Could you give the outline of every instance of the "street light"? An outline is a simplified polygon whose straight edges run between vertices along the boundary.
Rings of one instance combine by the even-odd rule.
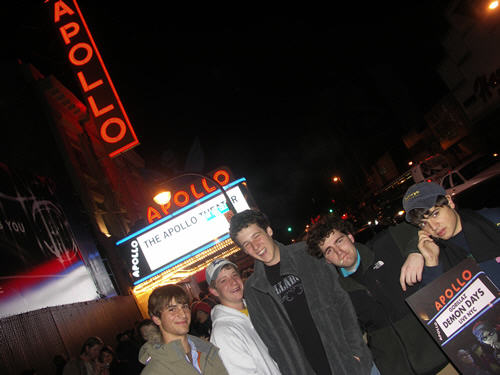
[[[229,197],[227,193],[219,182],[212,178],[206,175],[201,174],[192,172],[189,172],[178,175],[174,177],[161,182],[159,185],[164,185],[168,182],[171,182],[179,178],[187,176],[191,176],[200,177],[208,180],[215,184],[217,188],[221,191],[226,201],[226,203],[230,211],[234,214],[238,213],[237,212]],[[172,196],[171,192],[167,190],[163,190],[155,195],[153,199],[156,203],[162,206],[167,204],[170,201]]]
[[[340,177],[336,176],[335,175],[332,179],[332,180],[334,183],[338,183],[342,182]]]

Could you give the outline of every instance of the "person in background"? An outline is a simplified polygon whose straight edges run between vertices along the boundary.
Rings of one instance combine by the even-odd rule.
[[[102,340],[98,337],[89,337],[83,344],[78,358],[71,359],[64,367],[63,375],[94,375],[99,374],[100,369],[97,362],[100,352],[104,344]]]
[[[138,358],[140,363],[144,365],[149,361],[151,357],[150,352],[154,346],[160,344],[162,341],[161,333],[157,325],[150,319],[144,319],[138,324],[137,328],[143,341],[143,344],[140,349]]]
[[[116,335],[117,344],[115,348],[115,354],[116,360],[120,363],[120,367],[123,375],[135,375],[140,373],[143,367],[138,359],[140,346],[133,338],[134,337],[133,330],[127,330],[120,333]]]
[[[256,374],[265,375],[280,375],[279,368],[269,354],[268,349],[255,330],[248,316],[248,312],[243,299],[244,286],[237,267],[234,263],[225,259],[215,259],[206,269],[206,279],[209,284],[211,293],[219,298],[220,303],[212,308],[213,329],[210,341],[220,349],[220,355],[229,374],[236,375]]]
[[[152,320],[159,328],[162,339],[161,343],[152,345],[149,352],[150,358],[141,374],[146,375],[182,375],[186,374],[221,375],[228,374],[218,354],[218,349],[210,343],[194,336],[188,335],[191,317],[189,306],[189,296],[182,287],[175,285],[165,285],[156,288],[149,297],[148,304],[148,311]]]
[[[204,339],[209,340],[212,328],[212,322],[210,316],[211,306],[205,302],[201,301],[193,303],[191,310],[192,310],[192,320],[190,330],[190,334]]]
[[[319,375],[328,374],[347,375],[379,373],[372,361],[371,354],[364,341],[358,324],[356,315],[348,294],[339,286],[337,270],[307,254],[305,241],[286,246],[273,240],[273,232],[265,215],[257,210],[245,210],[234,215],[230,221],[230,235],[232,240],[247,254],[255,259],[254,271],[245,284],[245,298],[251,322],[283,374],[294,375],[314,374]]]
[[[101,350],[100,354],[98,358],[99,367],[101,368],[100,375],[117,375],[122,373],[115,356],[114,350],[108,345],[104,345]]]
[[[137,326],[137,330],[143,343],[150,341],[156,342],[160,342],[161,336],[158,326],[150,319],[143,319]]]

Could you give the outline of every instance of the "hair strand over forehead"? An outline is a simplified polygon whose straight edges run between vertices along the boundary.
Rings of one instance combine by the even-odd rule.
[[[432,207],[427,208],[416,208],[408,212],[408,221],[415,226],[419,226],[422,221],[426,219],[429,214]],[[433,207],[441,207],[449,205],[447,197],[442,195],[437,197],[436,201]]]
[[[148,312],[151,317],[155,316],[160,317],[162,312],[167,305],[173,301],[183,304],[189,304],[189,297],[186,291],[181,286],[177,285],[166,285],[155,288],[149,297],[148,302]]]

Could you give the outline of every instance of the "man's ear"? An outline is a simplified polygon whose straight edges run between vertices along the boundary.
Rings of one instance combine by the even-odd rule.
[[[455,209],[455,204],[452,199],[450,195],[446,195],[447,201],[448,199],[448,204],[450,208]]]
[[[161,319],[158,317],[153,315],[151,318],[154,323],[158,326],[162,325],[161,324]]]
[[[210,293],[216,296],[217,297],[219,297],[219,295],[216,289],[215,289],[211,287],[207,288],[209,289]]]
[[[272,237],[273,233],[272,229],[270,229],[272,228],[268,226],[266,229],[267,234]]]
[[[350,232],[347,236],[351,241],[353,244],[355,241],[355,240],[352,234]]]

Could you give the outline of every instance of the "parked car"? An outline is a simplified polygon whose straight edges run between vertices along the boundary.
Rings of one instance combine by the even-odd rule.
[[[454,196],[459,194],[472,187],[496,176],[500,175],[500,162],[498,154],[488,154],[475,157],[464,163],[457,168],[449,172],[441,179],[440,183],[449,195]]]

